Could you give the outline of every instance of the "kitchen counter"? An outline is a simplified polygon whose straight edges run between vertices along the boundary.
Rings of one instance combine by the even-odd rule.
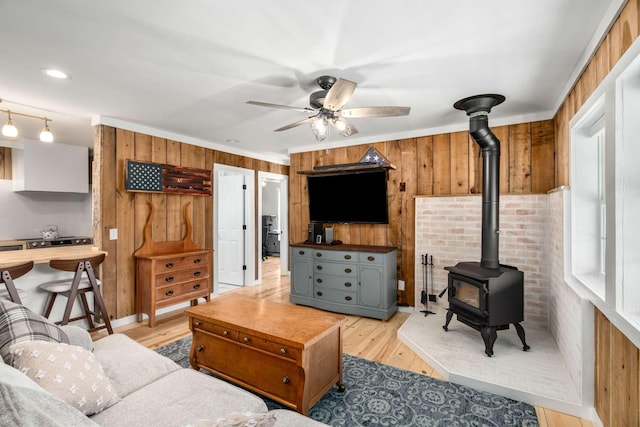
[[[12,264],[16,264],[31,261],[35,264],[43,264],[47,263],[52,259],[71,259],[94,256],[102,253],[107,254],[107,252],[101,250],[97,247],[89,245],[78,245],[74,246],[68,246],[50,247],[38,249],[29,249],[0,252],[0,266]]]

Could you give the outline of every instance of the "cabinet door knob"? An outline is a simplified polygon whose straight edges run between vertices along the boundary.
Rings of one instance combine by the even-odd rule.
[[[351,255],[348,254],[343,257],[347,260],[350,260],[351,259]]]
[[[350,282],[345,282],[345,287],[351,287],[352,285],[352,283]]]
[[[197,283],[199,284],[194,284],[193,287],[193,289],[199,289],[201,286],[201,284]]]
[[[201,261],[201,259],[199,258],[195,258],[193,262],[196,264],[199,264]]]
[[[244,337],[243,340],[243,342],[247,343],[251,340],[247,337]]]
[[[204,346],[200,345],[199,345],[197,349],[198,352],[200,352],[204,351]]]
[[[316,265],[317,270],[322,270],[323,269],[322,265],[318,265],[317,267]]]
[[[173,290],[169,290],[165,292],[165,296],[172,296],[174,292]]]
[[[348,268],[347,268],[343,271],[348,274],[352,272],[352,269]]]
[[[374,261],[375,259],[375,257],[373,256],[369,256],[367,257],[368,261]]]
[[[288,351],[284,348],[281,348],[280,351],[281,354],[286,354],[287,352]]]
[[[223,334],[224,336],[228,336],[229,335],[229,331],[225,330],[224,329]]]
[[[170,262],[165,264],[166,268],[172,268],[174,265],[174,263]]]
[[[165,278],[165,281],[167,282],[171,282],[175,279],[174,278],[173,276],[169,276]]]
[[[317,283],[321,283],[324,281],[320,278],[317,278],[316,281]]]
[[[203,273],[200,271],[195,271],[193,274],[194,276],[198,277]]]
[[[347,301],[351,301],[352,299],[352,297],[350,296],[345,296],[345,300]]]
[[[322,296],[323,294],[323,293],[319,291],[315,294],[318,296]]]
[[[289,384],[290,382],[290,380],[288,376],[284,376],[282,380],[284,384]]]

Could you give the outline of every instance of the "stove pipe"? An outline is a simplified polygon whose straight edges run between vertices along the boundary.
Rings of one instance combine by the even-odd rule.
[[[458,101],[454,104],[454,108],[465,111],[470,118],[470,134],[481,149],[483,160],[482,199],[482,214],[481,267],[496,269],[500,267],[498,256],[499,248],[499,190],[500,142],[490,129],[488,125],[488,115],[492,107],[501,104],[505,99],[503,95],[489,94],[469,97]]]

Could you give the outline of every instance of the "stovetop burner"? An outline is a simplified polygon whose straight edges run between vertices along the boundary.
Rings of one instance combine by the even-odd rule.
[[[84,245],[88,245],[93,243],[93,239],[89,237],[73,236],[66,236],[64,237],[59,237],[53,240],[43,240],[42,238],[18,239],[25,241],[27,249],[33,249],[51,247],[63,246]]]

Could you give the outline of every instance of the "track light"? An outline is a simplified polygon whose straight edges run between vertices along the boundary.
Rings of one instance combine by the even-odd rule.
[[[3,126],[2,130],[2,134],[5,136],[10,137],[17,137],[18,133],[18,132],[17,128],[13,125],[13,123],[11,119],[11,111],[7,110],[8,118],[8,119],[7,123]]]
[[[8,121],[2,128],[2,135],[7,137],[14,138],[18,136],[18,130],[13,124],[11,116],[14,115],[32,118],[44,121],[44,127],[40,134],[40,140],[43,142],[53,143],[54,137],[48,126],[48,122],[51,122],[52,120],[46,117],[41,117],[22,113],[18,113],[14,111],[6,110],[0,110],[0,112],[7,113],[8,117]]]

